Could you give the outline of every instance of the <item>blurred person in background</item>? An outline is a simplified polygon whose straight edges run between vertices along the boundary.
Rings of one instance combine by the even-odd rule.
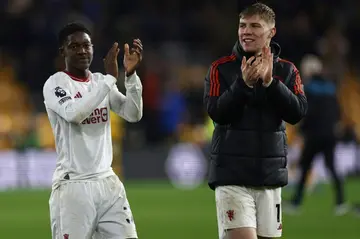
[[[335,213],[339,215],[347,212],[347,207],[344,203],[344,189],[342,180],[337,172],[335,162],[335,147],[337,143],[339,135],[340,112],[340,108],[337,97],[337,90],[336,83],[323,75],[323,66],[321,60],[314,55],[309,55],[304,58],[302,66],[305,82],[305,90],[309,105],[307,115],[302,122],[300,128],[304,138],[304,144],[299,163],[301,174],[296,187],[296,191],[289,206],[286,211],[291,212],[296,212],[302,204],[304,189],[307,177],[311,169],[314,157],[319,153],[324,154],[325,164],[330,173],[333,181],[336,194],[336,204]]]
[[[66,67],[64,71],[60,71],[49,77],[43,87],[44,101],[54,135],[58,157],[53,178],[52,193],[50,199],[50,210],[52,238],[71,238],[84,239],[91,238],[94,234],[94,238],[137,238],[136,228],[123,184],[115,174],[111,167],[113,155],[110,121],[110,109],[129,122],[138,122],[142,116],[142,86],[136,70],[142,58],[142,42],[138,39],[134,40],[131,51],[126,43],[124,47],[124,59],[126,96],[119,92],[116,83],[119,76],[117,59],[119,51],[118,43],[114,43],[104,60],[106,75],[90,72],[89,68],[93,58],[93,48],[90,31],[82,24],[72,23],[65,26],[59,33],[60,53],[64,59]]]
[[[205,88],[204,101],[208,114],[215,123],[210,155],[209,187],[215,191],[219,238],[240,239],[248,239],[281,237],[282,233],[281,198],[281,188],[288,183],[287,160],[287,147],[285,129],[285,122],[296,124],[305,116],[307,109],[307,102],[303,89],[299,72],[293,63],[279,58],[280,48],[278,44],[271,41],[276,32],[275,23],[275,12],[268,6],[260,3],[256,3],[242,10],[239,16],[238,40],[233,49],[233,54],[219,59],[212,64],[205,79]]]
[[[349,50],[349,43],[347,39],[343,34],[341,27],[335,24],[327,29],[323,37],[318,41],[317,45],[318,51],[321,57],[323,66],[323,72],[322,74],[326,77],[330,78],[337,83],[342,83],[347,67],[347,57]]]
[[[160,111],[161,115],[160,119],[161,125],[161,131],[160,133],[164,134],[161,136],[168,140],[165,140],[170,143],[174,143],[174,138],[179,126],[183,121],[185,109],[185,100],[183,95],[179,87],[179,81],[174,80],[170,80],[165,83],[165,89],[162,97],[162,101],[160,107]]]

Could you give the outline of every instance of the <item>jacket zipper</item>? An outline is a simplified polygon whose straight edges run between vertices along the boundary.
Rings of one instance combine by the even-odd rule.
[[[256,102],[258,109],[257,122],[258,126],[257,128],[258,144],[258,157],[257,162],[261,161],[259,160],[262,156],[262,113],[261,104],[257,90],[258,90],[256,86],[254,90]]]
[[[258,109],[257,116],[257,121],[258,127],[257,127],[258,145],[258,154],[257,152],[258,157],[254,160],[256,160],[255,165],[256,170],[260,170],[258,171],[261,172],[261,159],[263,154],[262,139],[262,118],[261,99],[257,97],[261,97],[261,92],[257,92],[257,90],[255,87],[255,95]]]

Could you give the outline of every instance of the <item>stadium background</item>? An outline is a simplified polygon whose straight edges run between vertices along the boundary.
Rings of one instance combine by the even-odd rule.
[[[124,180],[136,220],[140,238],[217,238],[214,196],[204,183],[206,171],[206,148],[212,134],[212,125],[202,107],[203,80],[210,63],[218,57],[229,53],[237,37],[238,12],[244,6],[254,1],[245,0],[240,3],[233,0],[220,1],[210,0],[158,0],[154,1],[138,0],[126,1],[94,0],[9,0],[0,2],[0,195],[0,238],[50,238],[48,207],[49,188],[55,159],[53,135],[44,110],[42,91],[43,84],[50,74],[62,69],[63,63],[57,54],[56,34],[65,23],[76,20],[86,24],[94,33],[95,54],[92,71],[103,71],[102,58],[115,40],[122,44],[138,36],[145,46],[144,61],[139,71],[144,87],[144,117],[140,123],[129,125],[116,116],[112,117],[114,153],[114,168],[119,176]],[[360,202],[360,179],[356,176],[359,170],[358,143],[360,132],[360,81],[359,77],[360,51],[360,2],[355,0],[274,1],[264,1],[274,8],[277,14],[277,34],[275,39],[282,47],[282,57],[294,62],[300,67],[303,58],[308,54],[316,54],[325,59],[324,66],[338,84],[338,94],[342,109],[342,132],[348,137],[337,146],[337,166],[346,178],[346,194],[350,203]],[[284,238],[304,238],[311,239],[334,238],[355,239],[360,237],[359,219],[351,214],[336,218],[332,212],[333,201],[331,187],[327,185],[326,175],[320,159],[309,178],[309,191],[302,214],[298,216],[284,216]],[[290,146],[291,182],[296,178],[296,163],[303,139],[295,127],[287,127]],[[284,191],[285,199],[292,190],[291,183]],[[123,86],[121,79],[118,86]]]

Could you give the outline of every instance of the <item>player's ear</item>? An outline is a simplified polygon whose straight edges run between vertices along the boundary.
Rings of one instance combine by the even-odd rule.
[[[65,57],[64,47],[62,45],[59,49],[59,52],[60,56]]]
[[[269,38],[273,38],[276,34],[276,29],[274,26],[270,31]]]

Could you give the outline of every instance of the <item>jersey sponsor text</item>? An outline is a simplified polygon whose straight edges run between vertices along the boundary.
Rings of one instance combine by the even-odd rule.
[[[108,111],[107,107],[102,107],[104,108],[99,108],[95,109],[91,115],[86,119],[81,123],[83,124],[93,124],[104,123],[108,121]]]

